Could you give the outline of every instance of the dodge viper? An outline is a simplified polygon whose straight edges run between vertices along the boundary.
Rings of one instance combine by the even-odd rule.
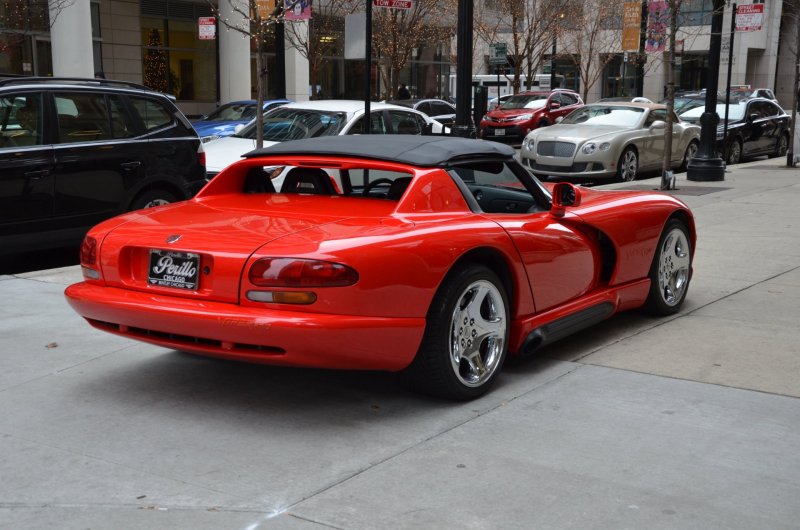
[[[407,372],[421,390],[453,399],[470,399],[482,395],[496,381],[506,355],[530,355],[540,347],[599,322],[620,311],[641,308],[658,316],[678,312],[688,291],[696,238],[693,216],[686,204],[669,195],[653,192],[591,190],[565,183],[543,185],[515,160],[513,148],[492,142],[446,137],[368,135],[357,137],[330,137],[287,142],[252,152],[220,173],[191,200],[125,214],[99,224],[88,233],[80,249],[84,281],[67,287],[66,296],[71,306],[95,328],[168,348],[221,358],[280,365]],[[268,170],[277,166],[290,168],[279,190],[275,189]]]

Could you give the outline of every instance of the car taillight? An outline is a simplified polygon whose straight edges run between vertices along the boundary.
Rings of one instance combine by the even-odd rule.
[[[198,147],[197,155],[199,164],[204,168],[206,167],[206,154],[203,147],[202,142]]]
[[[252,284],[261,287],[332,287],[352,285],[358,281],[358,274],[354,269],[342,264],[318,260],[295,258],[261,258],[252,265],[249,272],[249,279]]]
[[[83,241],[80,248],[80,259],[82,271],[85,278],[95,280],[100,278],[100,274],[97,268],[97,240],[91,236],[86,236]]]
[[[89,266],[93,266],[96,264],[97,256],[97,240],[87,235],[83,240],[80,249],[80,261],[82,265]]]

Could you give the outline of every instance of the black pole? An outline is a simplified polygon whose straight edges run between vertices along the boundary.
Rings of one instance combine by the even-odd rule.
[[[712,18],[709,54],[709,66],[706,87],[705,110],[700,118],[701,130],[700,144],[697,154],[689,161],[687,169],[687,179],[693,181],[719,181],[724,180],[725,164],[716,151],[716,136],[719,117],[716,113],[717,93],[721,47],[721,36],[723,24],[723,12],[726,0],[714,0],[714,10]]]
[[[550,88],[551,92],[555,87],[556,77],[556,52],[557,54],[556,45],[557,35],[554,33],[553,38],[551,58],[551,71]]]
[[[470,118],[470,114],[472,99],[472,52],[473,30],[473,0],[459,0],[458,5],[457,36],[457,68],[456,91],[456,120],[452,131],[453,135],[463,137],[473,137],[475,130]]]
[[[372,38],[372,0],[366,0],[366,21],[365,38],[366,42],[365,49],[365,65],[364,86],[365,90],[364,101],[364,108],[365,106],[363,129],[364,134],[369,134],[371,127],[370,113],[371,111],[370,105],[371,99],[371,76],[372,48],[371,44]]]
[[[737,5],[735,2],[732,6],[731,21],[730,31],[729,50],[726,90],[726,103],[723,130],[723,141],[727,140],[728,125],[731,90],[731,80],[733,55],[735,28],[735,24]]]
[[[274,71],[274,79],[273,83],[275,87],[275,97],[279,99],[286,99],[286,70],[285,37],[285,26],[282,21],[275,24],[275,50],[276,63]]]

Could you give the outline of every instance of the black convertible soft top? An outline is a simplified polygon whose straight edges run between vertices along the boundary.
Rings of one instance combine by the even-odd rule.
[[[262,156],[289,155],[319,155],[364,158],[394,162],[423,167],[445,167],[461,162],[485,159],[508,159],[514,156],[515,150],[509,146],[494,142],[445,136],[386,135],[348,135],[315,138],[282,142],[269,147],[251,151],[243,156],[247,158]]]

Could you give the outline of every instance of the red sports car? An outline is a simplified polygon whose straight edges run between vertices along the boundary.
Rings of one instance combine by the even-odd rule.
[[[491,142],[458,138],[374,135],[351,137],[331,137],[283,143],[251,153],[218,175],[190,201],[133,212],[109,220],[91,229],[81,247],[81,262],[85,281],[66,288],[69,304],[95,328],[166,347],[221,358],[281,365],[398,371],[407,370],[424,390],[459,400],[482,395],[495,382],[506,355],[528,355],[539,347],[604,320],[616,312],[639,307],[660,315],[675,313],[684,301],[691,275],[696,235],[693,217],[686,204],[666,194],[583,189],[564,182],[545,187],[516,161],[513,148]],[[290,167],[279,192],[269,178]]]

